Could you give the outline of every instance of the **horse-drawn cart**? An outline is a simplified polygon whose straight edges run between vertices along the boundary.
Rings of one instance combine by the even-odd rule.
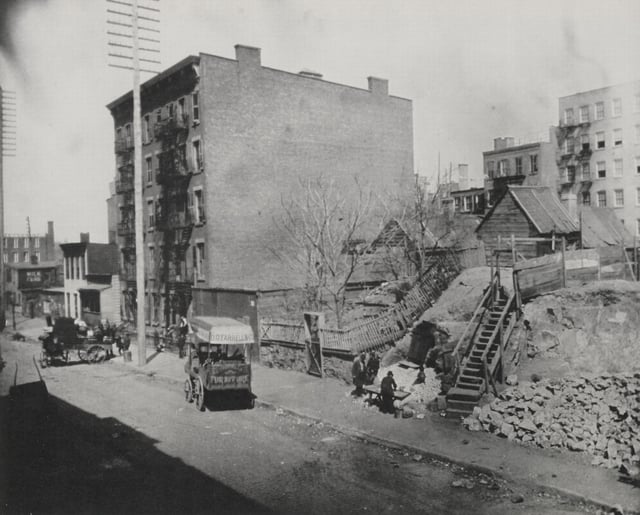
[[[100,363],[113,356],[112,339],[96,336],[92,330],[82,330],[76,323],[74,319],[67,317],[60,317],[55,320],[53,326],[45,328],[45,333],[38,338],[42,341],[42,352],[40,358],[40,363],[43,368],[58,363],[68,364],[72,352],[75,351],[80,361],[91,363]]]
[[[254,335],[250,326],[230,318],[204,317],[194,317],[190,322],[194,330],[195,340],[192,344],[185,366],[185,371],[188,375],[184,386],[186,402],[194,402],[199,411],[204,411],[206,395],[216,392],[222,392],[230,394],[239,394],[249,406],[253,406],[254,397],[251,390],[251,376],[250,347],[254,342]]]

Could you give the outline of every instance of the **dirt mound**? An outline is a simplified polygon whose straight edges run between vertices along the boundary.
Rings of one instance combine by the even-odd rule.
[[[454,347],[463,333],[489,283],[491,272],[490,267],[477,267],[464,270],[447,288],[433,306],[424,312],[414,325],[414,328],[424,321],[435,324],[441,330],[438,343],[447,348]],[[395,348],[390,350],[383,360],[384,365],[406,358],[411,344],[411,331],[398,342]],[[501,269],[501,280],[508,292],[513,290],[511,269]]]
[[[544,377],[574,376],[583,373],[597,374],[640,371],[640,284],[624,281],[605,281],[575,288],[561,290],[539,297],[524,305],[524,319],[530,328],[527,338],[529,358],[522,361],[518,375],[524,378],[534,373]]]

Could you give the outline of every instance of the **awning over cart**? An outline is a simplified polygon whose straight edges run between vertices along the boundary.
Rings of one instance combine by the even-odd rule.
[[[212,344],[222,345],[237,344],[254,344],[254,335],[251,327],[247,325],[230,318],[220,317],[199,316],[191,318],[190,323],[197,337]]]

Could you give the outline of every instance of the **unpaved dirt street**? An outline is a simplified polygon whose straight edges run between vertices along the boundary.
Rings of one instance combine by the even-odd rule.
[[[34,343],[2,341],[2,355],[7,364],[0,374],[0,389],[3,426],[1,504],[2,513],[301,513],[322,514],[345,513],[524,513],[533,514],[584,513],[595,509],[448,465],[346,436],[325,425],[266,408],[209,410],[202,413],[184,401],[181,387],[135,373],[115,364],[91,365],[78,364],[44,369],[43,374],[55,408],[34,422],[27,417],[19,422],[30,424],[17,430],[10,418],[8,392],[18,360],[18,384],[37,380],[31,356],[40,350]],[[513,503],[514,495],[522,495],[523,502]]]

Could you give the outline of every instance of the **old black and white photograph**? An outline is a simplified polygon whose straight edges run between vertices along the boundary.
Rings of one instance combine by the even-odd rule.
[[[0,0],[0,513],[10,515],[381,514],[640,515],[640,3],[636,0],[454,0]]]

